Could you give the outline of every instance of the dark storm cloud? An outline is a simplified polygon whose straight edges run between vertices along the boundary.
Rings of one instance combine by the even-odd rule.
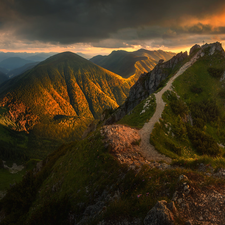
[[[198,25],[187,27],[179,27],[180,18],[191,17],[203,18],[206,16],[220,12],[225,6],[224,0],[169,0],[147,0],[58,0],[0,0],[0,31],[4,31],[8,29],[19,39],[64,44],[70,44],[82,42],[91,43],[96,46],[107,45],[108,40],[116,39],[115,46],[125,45],[123,41],[129,41],[137,39],[162,38],[175,38],[182,33],[198,33],[196,34],[216,32],[210,26],[196,24]],[[225,29],[221,27],[216,33],[224,33]],[[168,24],[172,24],[171,28]]]

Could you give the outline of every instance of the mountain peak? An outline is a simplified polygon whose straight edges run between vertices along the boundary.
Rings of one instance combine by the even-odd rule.
[[[31,70],[4,83],[0,91],[1,96],[0,100],[0,104],[9,108],[9,114],[14,116],[12,119],[18,126],[13,129],[19,130],[32,130],[34,125],[45,126],[43,121],[50,120],[51,126],[55,126],[55,123],[61,121],[61,119],[70,121],[76,131],[69,130],[67,122],[63,122],[60,129],[64,128],[73,133],[83,133],[83,129],[91,120],[99,117],[104,109],[109,108],[115,108],[122,104],[128,95],[130,86],[133,84],[117,75],[100,67],[76,54],[71,52],[63,52],[50,57],[36,66]],[[38,119],[30,126],[26,119],[28,108],[31,115]],[[25,120],[18,119],[22,112],[21,118],[25,118]],[[17,111],[12,106],[13,105],[17,105]]]
[[[224,52],[224,50],[221,43],[219,42],[213,42],[215,43],[211,43],[209,44],[207,43],[201,46],[197,44],[196,44],[193,46],[192,47],[190,50],[189,55],[196,51],[197,49],[201,49],[201,52],[203,52],[203,50],[209,49],[207,50],[209,50],[209,54],[212,55],[213,55],[216,50],[222,52]],[[200,53],[202,54],[204,53],[202,53]]]

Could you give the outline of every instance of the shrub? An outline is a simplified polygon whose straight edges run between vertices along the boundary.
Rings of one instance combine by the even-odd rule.
[[[178,99],[177,99],[175,100],[174,100],[171,102],[170,103],[171,108],[174,114],[178,115],[183,116],[186,114],[188,109],[186,105],[182,100]]]
[[[219,78],[221,77],[224,71],[222,70],[224,69],[218,68],[220,69],[216,68],[210,67],[207,69],[208,72],[212,77]]]
[[[198,85],[194,85],[192,86],[191,86],[190,90],[192,93],[199,94],[202,92],[202,88],[197,86]]]
[[[37,225],[46,224],[44,225],[49,225],[53,224],[57,225],[58,224],[60,225],[65,224],[69,224],[69,216],[68,212],[70,211],[71,207],[69,200],[70,199],[66,196],[58,200],[54,199],[53,199],[50,201],[46,201],[41,208],[37,209],[34,214],[33,214],[29,220],[28,224]]]
[[[218,95],[220,96],[218,97],[225,98],[225,90],[224,89],[220,91]]]
[[[168,142],[165,142],[166,147],[173,152],[180,156],[181,156],[182,151],[182,147],[178,146],[177,147],[174,143],[170,142],[166,141]]]
[[[193,121],[194,126],[195,126],[200,129],[202,130],[204,128],[205,124],[204,120],[200,118],[194,118]]]
[[[209,122],[217,120],[217,119],[219,115],[219,111],[218,106],[217,106],[215,101],[209,100],[196,103],[198,102],[191,103],[190,106],[191,113],[194,119],[195,118],[200,118],[205,122]]]
[[[215,140],[210,136],[199,129],[195,127],[189,125],[187,126],[188,136],[191,141],[193,145],[199,153],[205,155],[203,154],[214,156],[220,155],[221,153],[221,151]]]

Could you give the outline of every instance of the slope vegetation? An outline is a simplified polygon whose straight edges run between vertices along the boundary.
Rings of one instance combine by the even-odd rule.
[[[190,158],[201,157],[202,155],[223,156],[225,152],[223,146],[225,144],[224,139],[224,98],[223,94],[224,90],[223,76],[225,70],[224,63],[225,63],[224,52],[219,43],[211,45],[205,45],[200,49],[199,58],[196,62],[179,77],[173,82],[174,88],[175,89],[166,91],[163,96],[164,100],[167,104],[162,115],[162,120],[156,124],[151,137],[151,141],[158,150],[174,158]]]
[[[162,59],[166,61],[173,57],[176,54],[169,52],[165,52],[160,50],[156,51],[150,51],[142,49],[139,50],[134,52],[118,51],[113,51],[110,55],[106,56],[102,56],[100,55],[93,57],[90,61],[107,69],[115,73],[120,75],[125,78],[135,75],[138,78],[142,73],[151,71],[152,70],[159,60]]]
[[[0,93],[1,98],[0,102],[1,108],[1,124],[11,129],[18,131],[23,131],[46,138],[51,138],[59,140],[70,140],[80,138],[87,125],[93,120],[99,118],[103,110],[107,108],[116,108],[123,103],[128,94],[132,82],[121,77],[96,65],[81,57],[73,53],[65,52],[51,57],[30,70],[21,75],[9,80],[2,85]]]

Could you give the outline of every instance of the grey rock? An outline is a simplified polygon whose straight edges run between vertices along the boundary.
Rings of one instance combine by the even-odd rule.
[[[189,220],[185,222],[185,225],[192,225],[191,221]]]
[[[197,44],[193,46],[190,50],[189,55],[191,55],[196,49],[200,49],[201,48],[200,45]]]
[[[179,176],[178,181],[184,180],[188,180],[188,177],[187,176],[182,174],[182,175]]]
[[[104,202],[100,201],[98,202],[94,205],[91,205],[87,207],[84,213],[85,216],[92,216],[99,212],[100,211],[101,211],[104,206]]]
[[[44,165],[43,161],[39,161],[36,165],[37,166],[33,169],[33,173],[34,175],[41,171],[41,170]],[[47,163],[47,162],[46,161],[46,163]]]
[[[144,220],[144,225],[173,225],[174,223],[174,217],[173,213],[169,210],[167,206],[167,202],[164,200],[160,201],[158,201],[154,207],[150,210]]]
[[[175,215],[178,216],[179,214],[179,213],[175,205],[174,201],[173,201],[168,204],[167,205],[168,209]]]
[[[164,59],[160,59],[158,62],[158,64],[162,64],[164,61]]]

